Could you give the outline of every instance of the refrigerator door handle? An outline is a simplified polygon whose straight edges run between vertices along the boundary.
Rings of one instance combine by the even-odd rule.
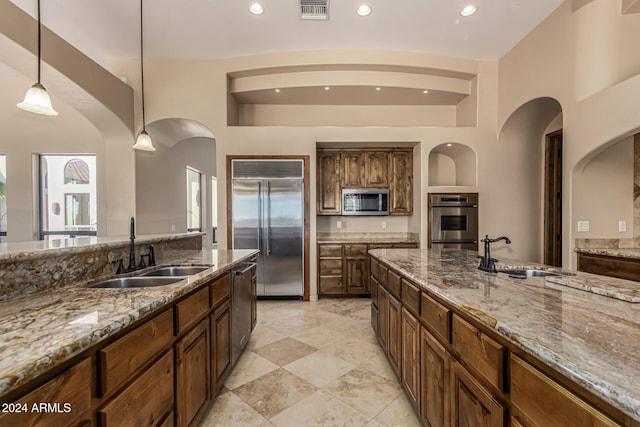
[[[257,240],[258,250],[262,252],[262,230],[263,226],[262,221],[262,183],[258,182],[258,227]]]
[[[271,183],[267,181],[267,211],[266,244],[266,256],[270,256],[271,252],[270,246],[271,234]]]

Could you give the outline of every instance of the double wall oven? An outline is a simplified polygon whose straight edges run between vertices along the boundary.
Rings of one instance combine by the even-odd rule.
[[[478,193],[455,194],[429,193],[429,247],[439,247],[478,250]]]

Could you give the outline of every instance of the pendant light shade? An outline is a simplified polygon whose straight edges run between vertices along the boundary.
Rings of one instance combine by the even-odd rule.
[[[145,113],[144,86],[144,77],[143,54],[143,0],[140,0],[140,57],[141,79],[141,95],[142,117],[142,129],[137,138],[136,142],[133,146],[134,149],[142,151],[148,151],[152,152],[156,150],[153,146],[152,141],[146,130]]]
[[[37,0],[37,18],[38,22],[37,43],[37,54],[38,58],[37,69],[37,81],[27,92],[23,101],[17,104],[17,107],[26,111],[44,115],[55,116],[59,114],[52,108],[51,100],[45,88],[40,82],[41,68],[41,31],[40,8],[40,0]]]

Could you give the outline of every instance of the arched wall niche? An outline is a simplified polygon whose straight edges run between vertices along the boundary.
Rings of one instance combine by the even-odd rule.
[[[461,143],[450,142],[438,145],[431,150],[429,154],[429,186],[477,186],[477,159],[476,152],[470,147]]]

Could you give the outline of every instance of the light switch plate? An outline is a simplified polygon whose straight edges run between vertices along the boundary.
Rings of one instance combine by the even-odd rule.
[[[619,232],[626,232],[626,221],[622,220],[620,222],[619,220],[618,226]]]
[[[386,221],[381,221],[381,227],[382,229],[386,229],[387,228],[387,224]]]
[[[589,230],[589,221],[578,221],[577,224],[577,231],[580,232],[588,232]]]
[[[337,229],[341,229],[342,227],[342,221],[337,221],[336,224]]]

